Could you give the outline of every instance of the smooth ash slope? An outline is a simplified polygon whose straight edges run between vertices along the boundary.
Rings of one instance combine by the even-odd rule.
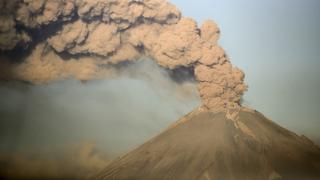
[[[123,179],[138,180],[163,180],[167,179],[182,180],[195,179],[218,180],[274,180],[278,179],[287,180],[316,180],[320,179],[320,149],[305,137],[301,137],[279,126],[266,118],[258,112],[251,112],[241,111],[239,117],[238,121],[227,120],[224,113],[200,112],[196,110],[182,119],[183,122],[171,128],[124,156],[112,162],[103,172],[99,174],[98,179],[115,179],[119,180]]]

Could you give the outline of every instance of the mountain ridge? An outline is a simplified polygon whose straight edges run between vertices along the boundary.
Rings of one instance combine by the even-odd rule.
[[[302,179],[311,180],[319,179],[320,175],[320,148],[304,136],[299,136],[269,120],[260,113],[256,111],[251,111],[241,110],[238,120],[231,120],[227,119],[224,113],[215,113],[208,111],[197,109],[180,119],[181,122],[170,127],[162,133],[158,135],[124,156],[113,161],[101,172],[95,177],[98,179],[150,179],[154,180],[161,179],[201,179],[213,180],[217,179],[232,180],[248,180],[252,179],[271,180],[283,179],[294,180]]]

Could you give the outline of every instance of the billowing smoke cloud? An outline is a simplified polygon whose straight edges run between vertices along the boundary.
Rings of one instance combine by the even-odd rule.
[[[35,83],[46,83],[71,76],[83,81],[114,75],[115,67],[124,63],[147,57],[154,59],[160,66],[172,70],[183,67],[192,69],[198,82],[198,88],[203,103],[202,108],[218,111],[226,111],[229,118],[234,119],[240,109],[240,98],[247,86],[243,83],[244,75],[242,71],[232,66],[224,51],[217,43],[220,33],[216,24],[211,19],[207,21],[199,28],[193,19],[182,17],[180,12],[175,6],[164,0],[36,0],[18,1],[1,1],[0,6],[1,10],[0,33],[0,48],[4,53],[0,70],[0,78],[6,80],[17,80]],[[34,50],[20,63],[14,65],[10,55],[22,49],[29,49]]]

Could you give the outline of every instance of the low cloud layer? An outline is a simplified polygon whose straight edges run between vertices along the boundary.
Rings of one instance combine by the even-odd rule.
[[[181,70],[177,72],[169,71],[158,66],[154,61],[145,59],[119,67],[112,78],[79,82],[71,78],[47,84],[32,85],[27,83],[15,82],[0,83],[0,143],[0,177],[30,177],[47,178],[83,178],[99,170],[105,164],[117,157],[126,153],[162,131],[175,121],[201,104],[195,82],[182,79],[189,73]],[[175,79],[172,78],[174,72]]]
[[[210,20],[204,22],[200,28],[193,19],[182,17],[180,12],[175,6],[164,0],[100,0],[96,1],[90,0],[41,0],[35,1],[25,0],[23,1],[2,1],[0,5],[1,10],[0,37],[0,48],[3,53],[1,59],[0,78],[4,80],[17,80],[35,83],[46,83],[71,76],[77,79],[85,81],[114,75],[115,68],[121,64],[146,57],[154,59],[159,65],[170,70],[174,70],[183,67],[190,68],[194,73],[195,78],[198,82],[198,88],[203,104],[203,108],[215,111],[225,111],[232,120],[240,109],[240,102],[242,94],[247,89],[243,81],[244,75],[242,71],[232,66],[224,51],[217,43],[220,32],[216,24]],[[13,64],[12,54],[31,48],[31,53],[23,57],[21,63]]]
[[[3,178],[8,178],[17,179],[15,178],[40,179],[86,179],[100,171],[109,163],[109,161],[105,154],[100,151],[101,150],[96,149],[94,144],[84,143],[85,144],[71,146],[59,152],[54,150],[50,152],[30,152],[8,153],[1,153],[0,158],[0,166],[1,164],[0,177]]]

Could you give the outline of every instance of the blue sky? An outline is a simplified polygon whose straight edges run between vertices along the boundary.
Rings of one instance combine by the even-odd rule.
[[[320,143],[320,93],[320,19],[320,0],[258,0],[199,0],[195,1],[175,0],[170,0],[173,4],[177,5],[184,15],[195,19],[200,23],[207,19],[212,19],[217,22],[221,30],[222,35],[219,43],[224,47],[233,64],[244,70],[246,74],[246,81],[249,86],[249,90],[245,95],[245,104],[255,108],[271,119],[286,127],[298,133],[303,133]]]

